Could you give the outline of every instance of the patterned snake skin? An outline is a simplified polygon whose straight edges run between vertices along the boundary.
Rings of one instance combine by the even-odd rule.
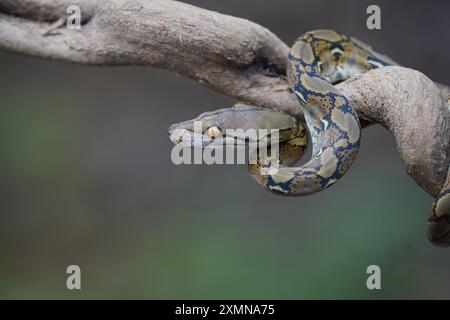
[[[263,175],[259,174],[260,170],[255,170],[255,166],[249,165],[249,172],[261,185],[272,192],[289,196],[301,196],[324,190],[338,181],[350,167],[355,158],[359,148],[361,131],[358,117],[345,96],[333,85],[372,69],[398,64],[361,41],[338,33],[332,30],[318,30],[308,32],[297,39],[290,51],[288,58],[288,80],[300,103],[312,141],[312,157],[306,164],[296,167],[288,167],[303,154],[307,143],[306,135],[300,124],[294,124],[286,119],[281,129],[290,132],[280,143],[280,159],[282,165],[273,174]],[[450,171],[447,179],[430,212],[428,233],[428,237],[433,244],[444,246],[450,245]],[[183,134],[170,134],[180,128],[189,131],[193,121],[208,120],[202,132],[207,139],[222,135],[225,129],[238,127],[234,120],[229,120],[231,114],[236,113],[242,106],[236,108],[222,109],[220,114],[209,113],[201,115],[195,119],[171,127],[169,134],[176,144]],[[247,106],[246,125],[256,129],[274,127],[274,125],[252,123],[252,113],[257,114],[262,108],[251,108]],[[297,151],[284,158],[288,145],[293,146]],[[227,123],[223,123],[223,110],[228,110]],[[447,91],[443,93],[450,109],[450,97]],[[289,123],[297,130],[288,131]],[[279,112],[272,111],[271,116]],[[302,139],[297,135],[302,132]],[[267,162],[257,164],[264,166]],[[238,119],[239,115],[231,118]]]

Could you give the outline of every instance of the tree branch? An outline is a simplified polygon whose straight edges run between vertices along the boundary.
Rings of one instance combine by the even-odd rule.
[[[0,0],[0,49],[42,58],[88,65],[147,65],[171,70],[191,78],[216,91],[245,102],[284,111],[299,118],[303,118],[297,99],[291,91],[285,78],[288,46],[267,29],[250,21],[221,14],[175,1],[150,0]],[[356,79],[340,83],[339,87],[348,97],[363,123],[379,123],[388,129],[394,136],[407,171],[422,188],[432,195],[436,195],[444,182],[449,163],[450,138],[448,133],[450,128],[450,113],[439,90],[429,79],[419,72],[399,67],[391,67],[372,71]],[[64,27],[48,32],[49,28],[66,15],[66,7],[74,4],[81,7],[83,25],[81,30],[70,30]]]
[[[285,77],[285,66],[289,47],[268,30],[247,20],[233,17],[202,9],[181,2],[158,0],[136,0],[132,1],[118,0],[86,1],[56,0],[0,0],[0,48],[28,55],[68,62],[92,65],[147,65],[171,70],[191,78],[214,90],[232,97],[236,99],[285,110],[302,118],[295,96],[291,95]],[[66,16],[65,9],[74,2],[80,6],[83,16],[88,15],[81,31],[60,28],[57,34],[50,36],[44,35],[51,22]]]
[[[371,121],[382,125],[393,134],[404,165],[408,174],[426,191],[431,195],[437,196],[446,179],[450,161],[450,110],[441,92],[434,82],[418,71],[401,67],[386,67],[380,69],[376,69],[338,85],[339,89],[349,98],[351,105],[357,107],[359,112]]]

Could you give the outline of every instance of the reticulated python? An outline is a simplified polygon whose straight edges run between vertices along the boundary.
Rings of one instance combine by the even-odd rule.
[[[336,183],[346,172],[354,160],[358,150],[360,141],[360,126],[358,117],[345,96],[333,85],[372,69],[398,64],[385,55],[381,54],[360,40],[340,34],[331,30],[316,30],[304,34],[293,44],[288,57],[288,80],[300,103],[312,141],[312,157],[305,165],[290,168],[303,154],[307,145],[307,135],[302,124],[297,123],[295,119],[278,111],[240,104],[230,108],[205,113],[192,120],[171,126],[168,133],[174,143],[191,141],[195,135],[193,125],[194,121],[202,121],[202,131],[199,138],[203,146],[215,143],[221,138],[221,144],[232,138],[236,143],[247,144],[249,141],[237,136],[226,136],[227,129],[280,129],[280,156],[281,166],[274,174],[262,175],[257,165],[249,165],[249,172],[264,188],[275,193],[291,196],[305,195],[320,191]],[[443,246],[450,245],[450,170],[447,179],[430,212],[428,231],[428,236],[432,243]],[[450,101],[448,93],[444,93],[449,107]]]

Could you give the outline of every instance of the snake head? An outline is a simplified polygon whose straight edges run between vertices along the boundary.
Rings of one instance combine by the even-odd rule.
[[[295,119],[289,115],[268,109],[239,103],[230,108],[221,109],[210,112],[206,112],[201,114],[194,119],[186,121],[170,126],[169,131],[169,137],[172,142],[176,144],[182,144],[189,147],[221,147],[226,144],[230,144],[236,146],[245,146],[252,143],[256,143],[264,139],[270,138],[271,130],[279,130],[279,136],[280,142],[287,140],[292,131],[298,129]]]

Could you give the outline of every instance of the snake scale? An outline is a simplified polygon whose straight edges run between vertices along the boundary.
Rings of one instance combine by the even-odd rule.
[[[303,125],[290,116],[277,111],[239,103],[233,107],[204,113],[194,119],[173,125],[169,128],[169,136],[174,143],[192,142],[195,121],[203,122],[199,138],[203,146],[231,139],[239,143],[245,144],[250,142],[240,137],[227,135],[228,129],[280,129],[280,144],[279,151],[281,164],[273,174],[261,174],[259,167],[267,166],[267,162],[260,161],[256,164],[249,164],[248,170],[258,183],[271,192],[289,196],[301,196],[321,191],[336,183],[345,173],[354,161],[359,148],[361,133],[359,120],[348,99],[333,85],[356,76],[372,69],[399,64],[358,39],[344,35],[332,30],[314,30],[306,33],[299,37],[291,48],[288,57],[287,75],[290,86],[298,98],[299,106],[303,112],[312,143],[312,157],[308,162],[300,166],[293,166],[303,154],[307,146],[307,133]],[[428,237],[433,244],[440,246],[450,246],[450,171],[446,181],[429,214]],[[447,104],[450,110],[450,95],[446,92]]]

